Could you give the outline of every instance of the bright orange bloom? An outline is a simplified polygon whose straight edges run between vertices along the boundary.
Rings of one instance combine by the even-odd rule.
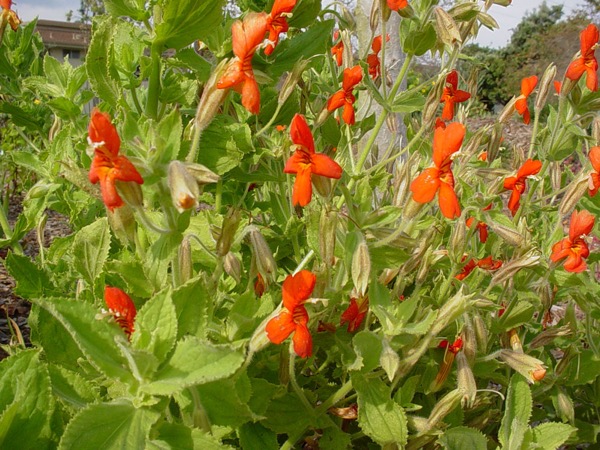
[[[488,237],[488,225],[481,221],[476,225],[479,234],[480,242],[485,243]],[[469,217],[466,221],[466,226],[470,229],[474,221],[474,217]],[[487,211],[492,208],[493,204],[491,204],[484,208],[483,207],[483,211]]]
[[[292,200],[293,205],[305,206],[311,201],[312,193],[312,185],[311,178],[312,174],[338,179],[342,176],[342,168],[336,162],[326,155],[321,153],[315,153],[313,136],[307,124],[305,119],[302,115],[296,114],[292,120],[290,127],[290,133],[292,141],[296,146],[295,152],[287,161],[283,173],[296,174],[296,179],[294,185]]]
[[[0,22],[4,24],[4,23],[8,23],[11,27],[13,31],[16,31],[21,22],[21,21],[17,15],[12,9],[12,0],[0,0],[0,7],[2,7],[2,11],[0,15]]]
[[[287,126],[285,125],[277,125],[276,128],[277,131],[280,132],[284,132],[286,130]]]
[[[600,187],[600,147],[596,146],[591,148],[589,153],[589,157],[592,165],[595,172],[592,172],[589,177],[588,185],[589,189],[589,195],[593,197],[597,192]]]
[[[452,155],[460,149],[466,132],[465,126],[455,121],[444,128],[440,127],[435,129],[433,141],[433,158],[434,166],[424,170],[411,184],[410,189],[413,194],[413,200],[420,203],[427,203],[433,200],[439,189],[438,201],[442,214],[447,218],[452,219],[460,216],[460,206],[454,188],[454,178],[451,169]]]
[[[498,260],[493,260],[491,255],[478,261],[477,264],[478,267],[485,270],[492,271],[499,269],[502,265],[502,261]]]
[[[595,221],[595,217],[585,209],[579,212],[574,211],[570,220],[569,236],[553,245],[550,259],[555,262],[565,258],[564,265],[565,271],[578,273],[586,270],[587,266],[585,260],[589,255],[589,249],[583,237],[589,234],[593,229]]]
[[[339,42],[334,45],[331,49],[331,54],[335,57],[338,67],[342,65],[343,61],[343,57],[344,45],[342,39],[340,39]],[[334,41],[339,38],[339,34],[340,34],[338,30],[336,30],[333,35]]]
[[[458,74],[456,70],[452,70],[447,76],[446,83],[440,102],[445,104],[442,113],[442,120],[449,121],[454,118],[455,104],[467,101],[471,96],[468,92],[457,89],[458,83]]]
[[[294,335],[292,339],[295,353],[302,358],[310,357],[312,353],[312,338],[308,329],[307,324],[309,319],[308,314],[303,304],[311,295],[316,282],[316,276],[308,270],[303,270],[295,275],[288,275],[283,283],[282,290],[282,294],[283,308],[280,314],[270,320],[266,326],[266,331],[268,339],[275,344],[280,344],[294,332]]]
[[[463,341],[460,337],[455,340],[453,344],[449,344],[449,341],[445,339],[440,342],[437,348],[441,348],[446,349],[451,353],[456,354],[462,349],[463,345]]]
[[[360,326],[365,317],[368,310],[369,302],[368,297],[365,296],[357,298],[351,298],[349,307],[342,313],[340,325],[343,325],[344,323],[348,323],[348,332],[353,332],[357,330]]]
[[[562,83],[560,81],[554,80],[553,83],[554,88],[557,94],[559,95],[561,91],[562,87]]]
[[[134,330],[134,321],[137,312],[134,304],[130,297],[125,292],[118,288],[106,286],[105,289],[104,296],[105,302],[116,321],[123,330],[129,339]]]
[[[378,56],[382,48],[382,36],[378,34],[373,40],[371,47],[374,53],[369,54],[367,57],[367,62],[369,66],[368,70],[369,74],[374,80],[381,75],[381,63]],[[389,42],[390,38],[389,33],[386,36],[386,42]]]
[[[267,28],[267,13],[251,13],[244,17],[243,21],[235,21],[232,26],[232,38],[233,52],[236,58],[231,61],[226,70],[226,72],[220,79],[217,84],[217,88],[222,89],[231,88],[240,93],[242,97],[242,104],[251,114],[257,114],[260,107],[260,92],[254,74],[252,67],[252,59],[257,48],[263,41]]]
[[[130,181],[143,184],[143,179],[133,164],[124,156],[119,156],[120,144],[120,139],[115,127],[111,123],[109,115],[94,108],[92,112],[91,119],[88,130],[88,140],[94,148],[95,154],[90,168],[89,179],[93,184],[100,183],[103,202],[109,210],[120,207],[124,204],[116,189],[115,182],[117,180],[126,182]]]
[[[264,279],[260,273],[257,273],[257,275],[256,279],[254,283],[254,290],[257,297],[261,298],[266,290],[266,284],[264,280]]]
[[[530,123],[530,114],[527,102],[528,97],[532,93],[535,88],[537,84],[538,78],[537,76],[533,76],[522,79],[521,84],[521,95],[517,99],[515,103],[515,108],[518,113],[523,116],[523,121],[526,125]]]
[[[288,32],[289,26],[287,22],[287,18],[296,5],[297,0],[275,0],[271,11],[267,20],[267,25],[269,33],[268,40],[270,41],[265,48],[265,54],[270,55],[279,41],[279,37],[280,33]]]
[[[343,106],[344,107],[342,117],[346,124],[353,125],[355,122],[355,116],[354,107],[355,97],[352,92],[354,88],[362,79],[362,69],[359,65],[345,69],[343,73],[343,78],[342,89],[338,91],[329,98],[327,105],[327,109],[331,112]]]
[[[598,79],[597,75],[598,65],[594,52],[598,45],[600,38],[600,34],[598,29],[594,24],[590,24],[587,28],[580,33],[580,56],[569,64],[567,70],[566,77],[574,81],[578,81],[585,71],[587,75],[586,82],[587,87],[592,91],[598,90]]]
[[[402,9],[408,6],[408,1],[406,0],[387,0],[387,4],[390,9],[394,11],[399,11],[397,10]]]
[[[526,181],[527,177],[537,174],[541,170],[542,164],[540,161],[536,160],[528,159],[517,172],[516,176],[506,178],[504,182],[504,188],[512,190],[512,192],[508,204],[508,208],[514,217],[520,205],[520,198],[526,189]]]
[[[477,266],[477,262],[475,259],[471,258],[463,268],[461,272],[455,276],[456,279],[461,280],[465,279]],[[463,261],[467,258],[465,257],[467,256],[463,257]]]

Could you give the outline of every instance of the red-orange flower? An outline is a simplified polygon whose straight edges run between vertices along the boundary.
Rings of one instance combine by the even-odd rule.
[[[446,349],[451,353],[455,355],[462,349],[463,345],[463,340],[459,337],[453,342],[455,343],[450,344],[448,340],[444,339],[439,343],[438,348]]]
[[[477,266],[477,261],[474,259],[472,257],[462,269],[460,273],[455,276],[456,279],[461,280],[465,279]],[[463,262],[466,258],[467,257],[463,257]]]
[[[594,196],[597,192],[600,187],[600,147],[596,146],[591,148],[589,153],[589,157],[594,170],[589,176],[589,180],[588,184],[589,190],[589,195]]]
[[[537,84],[538,78],[537,76],[532,76],[522,79],[521,84],[521,95],[517,99],[515,103],[515,108],[518,113],[523,116],[523,121],[526,125],[530,123],[530,114],[527,102],[528,97],[532,93],[535,88]]]
[[[111,123],[109,115],[94,108],[92,112],[91,119],[88,130],[89,140],[94,149],[95,153],[90,169],[89,179],[93,184],[100,183],[103,202],[109,210],[123,206],[123,201],[116,190],[115,181],[117,180],[126,182],[130,181],[143,184],[143,179],[132,163],[124,156],[119,156],[120,144],[120,139],[115,127]]]
[[[449,121],[454,118],[455,104],[467,101],[471,96],[468,92],[458,89],[458,74],[456,70],[452,70],[446,77],[446,84],[440,102],[445,104],[442,113],[442,120]]]
[[[260,92],[254,74],[252,67],[252,59],[257,48],[263,41],[267,28],[267,13],[251,13],[244,17],[243,21],[235,21],[232,26],[232,40],[233,52],[236,57],[229,64],[224,75],[220,79],[217,84],[217,88],[222,89],[231,88],[240,93],[242,97],[242,104],[247,110],[253,114],[257,114],[260,107]]]
[[[502,265],[503,264],[501,260],[494,260],[493,261],[492,256],[487,256],[477,262],[477,266],[480,268],[485,270],[492,271],[499,269]]]
[[[355,101],[355,97],[352,92],[354,88],[362,79],[362,69],[359,65],[345,69],[343,73],[343,78],[342,89],[338,91],[329,98],[327,105],[328,111],[333,111],[343,106],[344,107],[342,117],[347,124],[352,125],[355,123],[355,114],[353,105]]]
[[[292,339],[295,353],[302,358],[310,357],[312,353],[312,338],[308,329],[307,324],[309,319],[308,314],[303,304],[310,296],[314,288],[316,281],[316,276],[308,270],[303,270],[295,275],[289,275],[285,280],[282,287],[282,294],[283,308],[280,314],[270,320],[266,326],[266,331],[268,339],[275,344],[280,344],[294,332],[294,335]]]
[[[343,56],[344,46],[343,41],[341,38],[331,49],[331,53],[335,58],[338,67],[342,65],[343,61]],[[333,35],[334,41],[338,38],[340,34],[338,30],[336,30]]]
[[[292,199],[293,205],[305,206],[311,201],[312,193],[312,184],[311,180],[312,174],[338,179],[342,176],[342,168],[336,162],[326,155],[321,153],[315,153],[313,136],[307,124],[305,119],[302,115],[296,114],[292,120],[290,127],[290,133],[292,141],[296,146],[295,152],[287,161],[283,173],[296,174],[296,179],[294,185]]]
[[[514,217],[520,205],[520,201],[521,195],[526,191],[526,181],[527,177],[537,174],[541,170],[542,164],[540,161],[536,160],[528,159],[517,172],[516,176],[506,178],[504,182],[504,188],[512,190],[512,192],[508,204],[508,208]]]
[[[118,288],[106,286],[104,294],[105,303],[114,317],[116,321],[126,334],[129,339],[134,330],[134,320],[137,312],[134,304],[130,297],[125,292]]]
[[[411,184],[410,189],[413,194],[413,200],[420,203],[427,203],[433,200],[439,189],[438,201],[441,211],[444,216],[450,219],[460,216],[460,206],[454,188],[454,178],[451,169],[452,155],[459,150],[466,132],[464,125],[455,122],[450,124],[445,128],[440,127],[435,129],[433,141],[433,158],[434,166],[424,170]]]
[[[12,0],[0,0],[0,5],[2,8],[2,12],[0,16],[0,22],[4,24],[7,23],[10,25],[13,31],[16,31],[21,21],[17,15],[12,9]],[[1,26],[4,27],[4,25]]]
[[[566,77],[574,81],[579,80],[583,73],[587,73],[586,84],[591,91],[596,91],[598,87],[598,78],[597,76],[598,64],[594,53],[600,39],[600,34],[598,29],[594,24],[590,24],[587,28],[582,31],[580,35],[580,56],[569,64],[567,70]]]
[[[488,226],[483,221],[479,221],[476,226],[479,234],[480,242],[485,243],[488,237]],[[474,217],[469,217],[466,221],[466,226],[470,229],[474,221]],[[483,211],[487,211],[492,208],[493,204],[491,204],[484,208],[483,207]]]
[[[365,317],[368,310],[369,300],[367,296],[362,296],[357,299],[351,297],[350,304],[346,310],[342,313],[340,325],[343,325],[344,323],[348,323],[348,332],[353,332],[357,330],[360,326]]]
[[[408,6],[408,1],[406,0],[387,0],[387,4],[390,9],[394,11],[399,11],[397,10],[402,9]]]
[[[275,0],[271,11],[268,17],[267,24],[269,34],[268,38],[269,42],[265,48],[265,54],[270,55],[278,43],[280,33],[287,32],[289,28],[287,21],[287,18],[290,14],[296,5],[297,0]]]
[[[574,211],[570,220],[569,236],[565,238],[553,245],[550,259],[555,262],[565,258],[564,267],[566,271],[571,272],[578,273],[586,270],[587,266],[585,260],[589,255],[589,249],[583,237],[589,234],[593,229],[595,221],[595,217],[585,209],[579,212]]]
[[[383,36],[379,35],[374,38],[372,43],[371,48],[374,53],[372,53],[367,56],[368,70],[369,74],[374,80],[381,75],[381,63],[378,56],[382,48],[382,37]],[[389,42],[390,38],[389,33],[386,36],[386,42]]]

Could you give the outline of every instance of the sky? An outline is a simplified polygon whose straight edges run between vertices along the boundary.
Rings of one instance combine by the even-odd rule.
[[[493,32],[482,26],[477,42],[481,45],[499,48],[505,46],[510,38],[511,30],[515,28],[525,14],[535,10],[544,0],[513,0],[511,5],[507,7],[495,5],[489,11],[501,27]],[[14,7],[23,21],[28,21],[37,16],[42,19],[57,20],[65,20],[66,13],[70,10],[76,11],[80,5],[80,0],[13,0]],[[548,5],[564,5],[564,11],[566,15],[575,8],[579,2],[578,0],[546,0]]]

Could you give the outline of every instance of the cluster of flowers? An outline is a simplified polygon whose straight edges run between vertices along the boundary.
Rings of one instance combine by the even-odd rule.
[[[466,134],[466,127],[458,122],[453,122],[456,104],[467,101],[471,96],[468,92],[458,89],[458,74],[454,69],[447,76],[440,102],[444,105],[433,134],[433,166],[423,170],[411,184],[410,188],[414,202],[425,203],[432,201],[437,194],[441,213],[448,219],[458,218],[461,212],[452,169],[452,160],[461,147]],[[233,23],[232,32],[234,59],[230,61],[217,85],[219,89],[233,89],[241,93],[243,105],[252,113],[257,113],[260,105],[260,95],[251,62],[255,52],[262,44],[266,55],[270,55],[278,44],[279,34],[288,30],[287,20],[296,4],[296,0],[276,0],[270,13],[252,13]],[[93,110],[89,129],[89,140],[95,152],[89,175],[91,183],[100,183],[103,201],[109,210],[122,206],[123,202],[115,186],[116,181],[143,183],[141,175],[125,156],[119,155],[120,139],[107,114]],[[267,322],[265,330],[270,341],[278,345],[293,334],[292,340],[295,352],[302,358],[312,355],[312,339],[308,328],[309,316],[304,304],[310,298],[317,278],[311,271],[303,270],[296,274],[288,276],[282,284],[282,309]],[[297,113],[290,124],[290,135],[294,152],[285,164],[284,173],[296,174],[291,203],[304,207],[311,202],[312,195],[312,174],[337,179],[342,175],[342,167],[326,154],[316,152],[313,136],[305,118]],[[592,232],[595,218],[587,211],[576,212],[572,214],[569,236],[553,246],[551,260],[555,262],[565,259],[564,267],[567,271],[580,272],[586,269],[585,259],[590,253],[583,236]],[[585,73],[587,77],[587,88],[597,90],[597,63],[594,52],[599,40],[598,29],[591,24],[581,34],[581,54],[569,65],[565,77],[575,82]],[[342,119],[350,126],[355,122],[353,89],[362,81],[362,70],[359,65],[343,70],[342,88],[330,97],[327,106],[329,112],[343,107]],[[512,191],[507,206],[513,216],[519,211],[521,196],[526,190],[526,179],[541,172],[543,166],[541,161],[527,159],[514,176],[505,178],[504,189]],[[107,304],[129,337],[132,333],[135,308],[130,298],[118,288],[107,288],[105,296]],[[364,292],[357,298],[353,298],[341,318],[351,332],[359,328],[368,309],[368,298]],[[530,117],[527,100],[537,85],[537,77],[533,76],[523,80],[521,94],[514,102],[514,110],[521,114],[525,123],[529,123]],[[493,260],[491,256],[479,260],[465,256],[462,261],[467,261],[457,279],[462,280],[477,267],[488,270],[497,270],[503,262]],[[372,53],[368,55],[369,75],[374,79],[381,77],[381,63],[378,56],[383,46],[383,36],[377,36],[372,43]],[[590,194],[594,195],[600,187],[600,147],[594,147],[589,154],[595,172],[590,175]],[[343,44],[341,40],[331,49],[338,65],[342,64]],[[487,239],[487,224],[478,221],[477,226],[482,243]],[[397,10],[408,6],[407,2],[387,0],[391,9]],[[460,343],[447,348],[454,354],[461,349]],[[466,221],[469,227],[475,223],[472,217]]]

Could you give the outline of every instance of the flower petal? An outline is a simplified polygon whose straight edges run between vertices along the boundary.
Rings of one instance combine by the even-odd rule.
[[[302,358],[306,358],[312,356],[312,338],[307,326],[305,325],[297,325],[296,330],[292,339],[295,353]]]
[[[413,194],[413,200],[420,203],[427,203],[433,200],[438,189],[439,189],[441,182],[439,178],[439,170],[436,168],[427,168],[411,183],[410,189]]]
[[[292,314],[286,310],[282,310],[280,314],[269,321],[266,326],[265,329],[268,339],[275,344],[280,344],[296,329],[296,325],[293,320]]]
[[[585,210],[581,211],[574,211],[571,217],[570,222],[569,236],[572,242],[573,241],[583,235],[588,235],[592,231],[595,222],[595,218],[592,214]]]
[[[245,80],[243,84],[241,95],[242,95],[242,104],[250,113],[254,114],[258,114],[260,107],[260,92],[255,78],[246,75]]]
[[[324,154],[320,153],[316,153],[311,156],[311,170],[313,174],[327,177],[337,179],[341,178],[342,173],[342,169],[340,165],[328,156]]]
[[[342,89],[345,91],[350,91],[361,81],[363,76],[361,65],[357,65],[351,68],[346,68],[343,73],[343,78]]]
[[[290,127],[290,135],[293,143],[300,145],[306,149],[310,154],[314,154],[314,140],[311,132],[308,126],[304,117],[300,114],[296,114],[292,120]]]
[[[295,308],[309,298],[313,290],[316,283],[316,275],[307,270],[302,270],[296,274],[287,276],[282,286],[282,297],[284,306],[291,311],[295,310]]]
[[[435,164],[439,169],[451,155],[459,150],[462,144],[466,132],[466,128],[463,124],[456,122],[450,124],[445,128],[437,127],[434,132],[433,147],[433,159]]]
[[[458,199],[454,190],[448,183],[441,182],[438,197],[439,205],[442,213],[446,218],[451,219],[456,218],[460,216],[460,207]]]
[[[527,77],[522,79],[521,84],[521,94],[526,97],[527,97],[532,93],[536,86],[538,81],[538,77],[534,75],[534,76]]]
[[[345,92],[342,90],[340,90],[335,93],[328,99],[327,105],[327,109],[330,113],[331,112],[345,105]]]
[[[117,155],[119,151],[121,141],[116,129],[112,124],[109,115],[100,111],[96,107],[92,110],[90,123],[88,129],[88,133],[90,140],[94,143],[98,143],[103,142],[105,147],[107,148],[112,155]]]
[[[312,192],[311,169],[309,165],[302,165],[298,169],[293,189],[292,202],[293,205],[299,205],[303,207],[310,203],[312,196]]]
[[[517,178],[524,178],[533,175],[538,174],[541,169],[542,165],[541,161],[529,159],[525,161],[525,162],[517,172]]]

